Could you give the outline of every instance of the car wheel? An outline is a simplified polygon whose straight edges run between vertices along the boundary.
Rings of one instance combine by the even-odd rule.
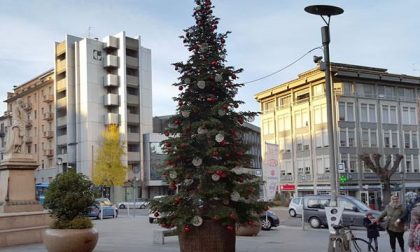
[[[321,222],[319,218],[315,217],[311,217],[309,220],[309,223],[312,228],[320,228],[321,224]]]
[[[270,230],[272,226],[272,223],[271,218],[267,218],[264,217],[260,218],[261,222],[261,228],[264,230]]]
[[[154,222],[154,218],[150,218],[149,216],[149,223],[153,224],[152,223]]]
[[[139,209],[144,209],[145,207],[145,205],[140,205]]]
[[[296,211],[294,209],[290,209],[289,211],[289,215],[292,217],[296,217]]]
[[[125,209],[127,207],[123,204],[122,204],[118,207],[121,209]]]

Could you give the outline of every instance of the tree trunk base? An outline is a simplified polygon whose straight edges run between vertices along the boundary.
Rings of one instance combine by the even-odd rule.
[[[235,252],[236,238],[235,230],[230,231],[220,224],[220,223],[208,220],[207,220],[199,227],[193,227],[190,232],[180,232],[179,237],[180,251],[183,252]]]

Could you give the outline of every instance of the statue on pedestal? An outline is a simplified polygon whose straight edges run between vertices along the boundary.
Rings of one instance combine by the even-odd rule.
[[[25,104],[22,98],[18,98],[16,104],[12,108],[12,115],[11,124],[9,127],[6,137],[6,141],[5,152],[6,154],[15,153],[19,153],[24,154],[25,152],[24,144],[26,140],[27,136],[26,130],[25,128],[27,120],[27,114],[25,110]]]

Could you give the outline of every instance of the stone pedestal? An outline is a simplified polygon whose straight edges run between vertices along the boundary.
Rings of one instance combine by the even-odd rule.
[[[3,247],[16,245],[42,242],[42,234],[52,221],[48,212],[44,210],[42,206],[37,202],[35,192],[35,182],[34,171],[38,166],[36,162],[32,159],[31,155],[14,153],[6,155],[5,159],[0,164],[0,248]]]
[[[13,154],[6,157],[0,164],[0,213],[25,212],[38,211],[42,211],[43,207],[37,202],[35,192],[35,180],[34,171],[38,165],[32,158],[31,155]]]

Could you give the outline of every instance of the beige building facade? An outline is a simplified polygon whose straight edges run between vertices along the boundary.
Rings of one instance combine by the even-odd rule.
[[[24,148],[24,152],[32,155],[32,156],[39,165],[35,173],[47,173],[50,175],[40,178],[38,182],[49,182],[55,177],[56,173],[55,146],[55,116],[54,89],[54,72],[52,69],[20,85],[15,87],[13,91],[9,93],[5,101],[7,104],[7,110],[0,121],[1,139],[1,150],[5,145],[5,136],[12,117],[13,106],[17,106],[17,100],[22,99],[25,105],[25,110],[27,117],[25,121],[25,125],[27,137],[25,139]]]
[[[331,68],[334,87],[334,100],[333,115],[336,140],[335,144],[337,156],[335,163],[343,170],[336,176],[347,178],[346,182],[339,184],[340,193],[356,197],[376,208],[381,202],[382,186],[377,176],[365,167],[358,155],[378,153],[386,155],[399,153],[405,156],[398,170],[392,177],[394,193],[403,193],[407,191],[415,191],[420,188],[419,135],[420,78],[411,76],[388,73],[386,69],[334,63]],[[279,190],[283,195],[330,194],[329,141],[327,131],[327,114],[325,92],[325,75],[319,66],[301,74],[296,79],[256,94],[255,98],[261,104],[261,142],[274,143],[279,145]],[[265,153],[263,144],[261,153]]]

